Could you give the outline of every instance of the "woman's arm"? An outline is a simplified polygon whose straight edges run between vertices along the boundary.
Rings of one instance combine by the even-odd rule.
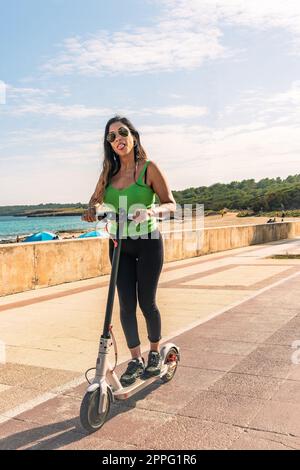
[[[102,187],[102,182],[103,180],[102,173],[99,178],[94,192],[90,199],[88,206],[90,207],[94,207],[98,205],[100,205],[99,198],[100,191]]]
[[[148,166],[147,171],[147,175],[148,185],[151,186],[159,198],[160,202],[159,206],[151,210],[151,214],[156,216],[160,216],[176,212],[176,202],[167,181],[166,177],[156,164],[152,160]]]
[[[100,205],[99,200],[99,196],[102,185],[102,175],[100,175],[99,179],[96,186],[95,190],[89,201],[88,205],[88,209],[84,212],[81,218],[85,221],[88,222],[92,222],[96,221],[96,207]]]

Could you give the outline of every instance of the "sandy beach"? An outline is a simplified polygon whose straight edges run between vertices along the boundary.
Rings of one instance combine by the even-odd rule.
[[[237,217],[237,213],[233,212],[227,212],[223,217],[220,215],[205,216],[205,224],[204,222],[205,227],[217,227],[229,225],[243,225],[256,224],[254,225],[265,224],[271,217],[263,217],[265,216],[257,217],[253,216],[249,217]],[[285,217],[282,221],[289,222],[293,222],[300,221],[300,217]],[[281,222],[283,218],[279,217],[275,217],[276,222]]]
[[[236,225],[242,225],[265,224],[271,218],[262,216],[260,217],[237,217],[237,212],[228,212],[222,216],[221,214],[205,216],[204,221],[204,228],[212,227],[216,227]],[[192,227],[194,228],[202,226],[202,222],[198,220],[197,224],[194,218],[192,223],[190,218],[183,220],[159,221],[159,229],[162,231],[187,229]],[[76,230],[56,232],[60,239],[75,239],[85,232],[79,229]],[[286,217],[283,219],[285,222],[300,221],[300,217]],[[16,243],[17,241],[21,242],[27,237],[20,237],[19,240],[0,241],[0,243]],[[95,223],[91,223],[88,231],[91,231],[95,229]],[[276,222],[281,222],[283,218],[275,216]]]

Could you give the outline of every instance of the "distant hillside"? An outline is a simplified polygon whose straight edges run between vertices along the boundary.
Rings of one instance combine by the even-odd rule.
[[[175,199],[178,204],[204,204],[205,211],[219,211],[225,208],[238,211],[247,210],[252,211],[256,213],[277,210],[293,210],[300,209],[300,174],[289,176],[285,179],[278,178],[265,178],[257,182],[253,179],[249,179],[241,181],[234,181],[228,184],[217,183],[210,186],[191,187],[181,191],[173,191]],[[7,206],[0,206],[0,216],[9,215],[26,216],[73,215],[79,215],[86,209],[87,205],[82,203],[70,204],[50,204]]]
[[[257,182],[253,179],[244,180],[240,182],[234,181],[228,184],[217,183],[208,187],[204,186],[195,188],[194,187],[179,191],[173,191],[176,202],[180,204],[188,203],[193,204],[204,204],[205,210],[209,210],[218,211],[224,208],[232,210],[251,210],[255,212],[278,210],[291,210],[300,208],[300,174],[289,176],[285,179],[277,178],[265,178]]]
[[[61,204],[47,203],[49,204],[29,205],[5,206],[0,206],[0,216],[27,216],[31,217],[50,216],[54,216],[81,215],[86,208],[87,208],[87,204],[78,203],[74,204]]]

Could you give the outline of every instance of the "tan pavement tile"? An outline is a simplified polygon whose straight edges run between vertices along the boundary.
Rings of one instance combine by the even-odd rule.
[[[151,447],[154,449],[170,449],[187,450],[210,449],[226,449],[238,438],[242,431],[237,427],[221,423],[205,421],[200,419],[180,416],[175,416],[166,424],[157,429],[151,440]],[[139,447],[146,450],[149,443],[141,435],[138,443]]]
[[[180,411],[180,415],[206,420],[213,421],[220,423],[231,424],[243,427],[248,426],[253,417],[257,415],[266,402],[263,400],[234,394],[220,393],[209,391],[202,391],[184,408]]]
[[[272,400],[266,403],[265,404],[251,421],[249,427],[272,432],[295,436],[300,438],[300,404],[290,403]]]
[[[282,384],[283,380],[266,377],[244,374],[230,373],[230,372],[209,387],[209,391],[212,391],[220,393],[236,394],[249,397],[263,399],[269,399],[274,396]]]

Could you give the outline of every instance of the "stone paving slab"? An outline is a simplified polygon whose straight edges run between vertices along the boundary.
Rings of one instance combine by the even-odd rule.
[[[58,385],[80,377],[77,368],[67,370],[66,365],[72,363],[65,350],[61,350],[61,368],[18,363],[0,366],[0,449],[120,449],[125,450],[148,449],[300,449],[300,364],[292,362],[292,355],[298,351],[292,348],[292,342],[300,339],[300,317],[299,306],[300,278],[296,271],[294,277],[281,280],[281,284],[262,291],[255,297],[228,308],[218,315],[172,336],[170,331],[169,337],[181,347],[181,361],[175,376],[171,383],[163,384],[158,381],[126,401],[113,404],[107,421],[101,430],[89,436],[81,427],[79,420],[79,410],[86,384],[67,387],[43,402],[12,417],[9,413],[12,407],[41,393],[49,392]],[[18,326],[18,316],[13,309],[14,324]],[[89,345],[89,329],[83,333]],[[238,256],[247,255],[247,250],[239,250]],[[196,317],[192,315],[184,320],[194,322]],[[117,368],[120,373],[127,364],[123,363]],[[256,256],[252,247],[251,264]],[[96,291],[92,289],[93,301],[97,298]],[[226,254],[228,262],[233,257]],[[176,327],[180,327],[180,317]],[[46,347],[41,357],[46,355]],[[84,294],[85,301],[90,298]],[[58,301],[63,305],[61,296]],[[43,323],[43,316],[38,319]],[[79,356],[74,355],[76,362]]]
[[[189,350],[182,345],[182,357],[188,358],[187,362],[182,361],[174,378],[169,384],[154,383],[150,387],[124,403],[114,404],[108,420],[102,429],[90,436],[81,429],[78,414],[84,386],[80,386],[35,408],[0,426],[0,448],[61,449],[217,449],[300,449],[300,428],[299,381],[286,379],[287,371],[295,370],[295,365],[291,363],[287,348],[277,348],[270,350],[268,345],[257,345],[256,349],[248,353],[242,348],[243,354],[236,354],[239,363],[228,370],[216,370],[213,364],[206,363],[206,368],[196,360],[208,346],[198,341],[202,336],[202,329],[210,327],[215,328],[219,321],[218,317],[173,339],[176,343],[189,344]],[[271,367],[267,361],[268,370],[261,366],[269,356]],[[194,354],[194,363],[188,351]],[[226,352],[223,352],[224,360],[226,365]]]
[[[267,402],[260,410],[256,417],[251,420],[250,427],[267,430],[274,433],[280,433],[286,435],[291,435],[295,437],[300,437],[300,404],[290,403],[283,401],[276,401],[272,400],[271,402]]]

